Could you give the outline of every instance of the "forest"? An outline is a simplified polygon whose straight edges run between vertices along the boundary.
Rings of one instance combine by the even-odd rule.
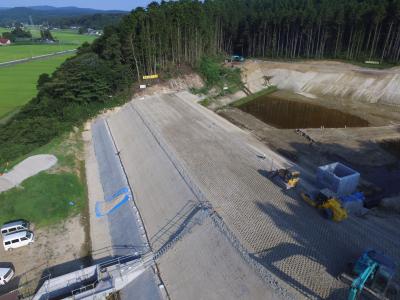
[[[151,3],[146,9],[138,8],[124,18],[119,27],[109,31],[101,40],[120,40],[122,63],[128,63],[135,71],[138,78],[141,73],[153,73],[169,64],[184,63],[195,65],[203,55],[214,55],[219,53],[244,55],[246,57],[259,57],[288,59],[307,58],[326,58],[359,61],[372,60],[383,62],[398,63],[400,58],[400,0],[394,0],[221,0],[208,0],[203,2],[184,0],[176,2]],[[100,48],[94,50],[101,54]]]
[[[145,8],[137,8],[129,14],[124,16],[118,25],[106,27],[103,35],[92,44],[85,44],[79,50],[76,56],[66,61],[54,74],[41,76],[38,83],[38,95],[6,123],[0,126],[0,164],[14,159],[27,153],[94,116],[102,109],[120,104],[129,99],[132,83],[140,81],[143,75],[158,73],[163,75],[185,64],[201,71],[199,63],[211,61],[203,58],[240,54],[246,57],[256,57],[274,59],[338,59],[354,61],[372,60],[394,64],[400,63],[400,0],[207,0],[203,1],[181,0],[172,2],[151,3]]]

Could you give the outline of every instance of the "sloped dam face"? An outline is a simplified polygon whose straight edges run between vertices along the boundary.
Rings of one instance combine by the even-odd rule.
[[[308,128],[319,128],[323,126],[326,128],[361,127],[366,127],[370,124],[365,120],[353,115],[334,109],[327,108],[321,105],[282,99],[274,97],[273,95],[264,95],[242,105],[239,108],[266,123],[278,128],[285,129]]]

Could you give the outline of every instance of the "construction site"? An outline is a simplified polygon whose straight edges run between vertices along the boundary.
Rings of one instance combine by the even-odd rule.
[[[366,251],[373,250],[388,257],[397,264],[400,258],[400,242],[397,229],[400,224],[398,200],[399,157],[396,146],[400,137],[400,116],[398,106],[387,106],[393,104],[395,91],[382,90],[378,99],[371,90],[361,92],[359,80],[386,80],[387,85],[397,78],[397,71],[367,71],[347,64],[335,63],[327,67],[321,63],[293,64],[247,61],[240,65],[243,79],[249,91],[254,93],[270,85],[278,86],[278,91],[238,107],[229,104],[245,96],[242,92],[218,99],[207,108],[199,104],[201,98],[184,90],[196,79],[174,81],[152,87],[124,106],[102,118],[132,190],[134,202],[139,212],[145,229],[149,247],[153,253],[159,275],[170,299],[188,299],[200,296],[205,299],[346,299],[352,282],[343,279],[342,274]],[[322,202],[312,199],[311,192],[322,188],[318,173],[322,170],[340,175],[346,191],[328,196]],[[325,71],[325,81],[337,81],[340,76],[347,83],[351,72],[355,83],[344,90],[329,89],[321,83],[315,84],[315,78],[321,79],[320,69]],[[399,274],[397,269],[391,276],[383,298],[398,299]],[[362,297],[373,299],[374,292],[365,287]],[[345,183],[345,177],[353,173],[357,175]],[[272,104],[265,109],[262,101]],[[290,116],[291,110],[299,117]]]
[[[352,293],[364,299],[400,299],[399,286],[400,239],[398,229],[400,225],[399,149],[400,133],[400,101],[397,95],[399,70],[373,71],[335,62],[284,63],[249,60],[238,64],[248,93],[255,93],[274,85],[278,90],[237,106],[234,102],[246,96],[243,91],[216,99],[207,108],[200,104],[202,97],[189,92],[189,87],[201,85],[201,79],[193,75],[155,85],[144,90],[123,106],[103,114],[87,124],[85,135],[92,249],[112,249],[94,254],[94,266],[44,282],[33,299],[134,299],[349,299]],[[362,86],[365,81],[371,86],[381,86],[379,92]]]
[[[265,88],[265,76],[271,76],[270,83],[279,87],[279,91],[268,96],[304,104],[308,103],[334,110],[332,126],[289,127],[267,124],[244,110],[229,106],[229,102],[242,97],[241,93],[219,100],[224,104],[214,107],[218,114],[198,104],[199,98],[187,92],[167,91],[137,98],[110,116],[107,121],[129,181],[133,183],[134,197],[144,223],[152,250],[166,252],[158,261],[160,274],[171,299],[188,299],[200,294],[206,299],[234,298],[251,299],[293,298],[346,299],[350,284],[340,279],[340,275],[367,249],[381,251],[397,262],[400,258],[398,233],[399,219],[397,182],[399,177],[398,152],[388,149],[400,139],[400,116],[398,107],[386,104],[394,104],[393,91],[382,90],[379,100],[352,89],[332,91],[320,83],[318,91],[312,78],[292,86],[299,76],[295,73],[314,72],[314,78],[321,78],[318,69],[324,70],[326,81],[334,81],[333,76],[342,77],[348,82],[349,73],[353,72],[354,88],[360,88],[357,75],[368,81],[367,75],[391,83],[397,75],[391,71],[384,76],[383,71],[369,72],[345,64],[335,63],[327,68],[322,64],[283,64],[254,61],[249,61],[241,65],[244,82],[252,93]],[[360,209],[348,209],[347,219],[337,222],[327,219],[300,197],[302,192],[318,189],[317,168],[338,161],[362,174],[354,187],[366,195]],[[280,169],[298,170],[300,174],[299,184],[293,189],[287,189],[269,175]],[[387,297],[397,299],[399,276],[397,272]],[[167,243],[179,236],[179,241],[172,246]],[[355,112],[341,119],[340,112]],[[164,250],[165,244],[172,249]]]

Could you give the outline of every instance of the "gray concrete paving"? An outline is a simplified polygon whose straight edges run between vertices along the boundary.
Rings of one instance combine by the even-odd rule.
[[[95,155],[90,122],[85,125],[85,130],[82,135],[85,145],[85,163],[87,187],[88,191],[89,210],[91,213],[89,214],[90,222],[90,237],[96,237],[91,239],[92,260],[95,262],[101,261],[113,255],[110,233],[108,227],[108,222],[107,218],[97,218],[95,212],[97,201],[105,199],[100,179],[98,163]]]
[[[118,156],[113,144],[112,138],[109,134],[105,120],[101,119],[94,123],[92,129],[96,155],[99,166],[100,177],[105,197],[109,197],[121,189],[129,186],[120,164]],[[145,238],[141,235],[140,224],[137,220],[137,216],[130,203],[126,203],[114,212],[106,216],[108,219],[110,233],[113,247],[114,247],[114,255],[129,255],[136,251],[143,253],[148,251]]]
[[[136,252],[141,253],[147,253],[149,249],[143,227],[138,213],[132,201],[124,204],[119,208],[106,216],[101,218],[107,218],[109,231],[111,238],[113,256],[122,256],[132,254]],[[92,131],[94,147],[99,169],[100,178],[104,193],[105,199],[112,195],[122,188],[129,187],[128,183],[118,156],[118,151],[115,147],[112,136],[109,131],[107,123],[104,119],[98,119],[92,126]],[[141,275],[121,291],[123,296],[122,299],[162,299],[162,296],[157,286],[153,270],[149,269],[145,273]],[[97,236],[91,236],[93,240]]]
[[[161,276],[164,280],[168,290],[171,299],[262,299],[266,299],[270,300],[281,299],[272,289],[268,288],[265,284],[248,264],[244,261],[240,255],[223,234],[217,230],[210,218],[207,218],[201,223],[196,224],[186,236],[171,250],[161,257],[159,261]]]
[[[166,283],[166,287],[172,299],[222,299],[237,299],[274,299],[278,297],[275,290],[262,279],[252,266],[248,265],[239,252],[219,231],[217,227],[212,223],[204,210],[199,208],[200,200],[180,168],[165,150],[134,108],[129,103],[117,113],[111,116],[108,121],[129,180],[135,183],[133,189],[135,201],[142,216],[152,247],[160,261],[159,266],[162,278]],[[146,103],[147,97],[143,100],[136,100]]]
[[[138,115],[128,105],[117,114],[110,117],[109,124],[119,150],[121,158],[125,167],[128,177],[134,184],[133,191],[135,199],[144,221],[146,229],[148,233],[152,249],[156,252],[167,241],[195,206],[197,199],[189,188],[183,181],[180,175],[144,124]]]
[[[0,193],[7,190],[12,188],[20,184],[25,180],[37,174],[42,171],[46,170],[50,168],[57,163],[57,158],[53,155],[41,154],[37,155],[31,156],[14,166],[11,170],[0,177]]]
[[[127,287],[120,292],[121,300],[146,300],[163,299],[161,294],[160,289],[157,284],[157,279],[152,269],[147,270],[134,281]]]
[[[302,202],[294,191],[286,192],[264,176],[270,167],[270,160],[260,160],[249,145],[249,140],[243,132],[218,116],[190,100],[186,101],[184,95],[176,96],[172,94],[146,98],[142,100],[135,100],[131,103],[133,110],[127,106],[113,118],[123,117],[125,121],[113,129],[116,133],[124,130],[130,122],[134,124],[117,138],[117,143],[122,144],[121,151],[131,151],[130,146],[124,140],[140,135],[143,127],[137,127],[137,112],[162,138],[169,151],[182,166],[211,203],[214,208],[255,259],[271,272],[307,297],[313,298],[336,299],[345,298],[346,286],[337,279],[338,274],[346,269],[346,263],[354,259],[366,248],[375,248],[383,251],[400,261],[400,241],[396,233],[400,220],[393,217],[390,222],[373,215],[361,219],[355,217],[339,224],[326,221],[311,207]],[[123,159],[124,165],[137,156],[142,157],[148,155],[158,160],[158,154],[146,148],[139,148]],[[149,181],[158,176],[152,170],[139,168],[141,170],[131,171],[129,177],[145,176]],[[164,199],[150,199],[143,196],[154,191],[147,189],[139,200],[152,202],[138,205],[144,207],[157,207]],[[147,211],[148,217],[144,224],[155,222],[157,215]],[[262,144],[252,143],[262,150]],[[163,226],[162,221],[159,225],[149,224],[154,227]],[[147,144],[147,139],[137,144]],[[145,152],[139,155],[137,151]]]

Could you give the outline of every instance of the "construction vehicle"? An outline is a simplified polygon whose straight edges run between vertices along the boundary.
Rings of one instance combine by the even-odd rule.
[[[346,273],[342,274],[340,279],[346,283],[351,283],[350,292],[349,290],[348,300],[356,300],[363,292],[371,298],[371,296],[376,299],[387,299],[388,293],[392,296],[396,296],[397,291],[392,283],[396,270],[396,266],[393,259],[375,250],[366,250],[358,259],[355,264],[351,264],[350,273]]]
[[[342,207],[341,203],[329,189],[325,189],[318,191],[309,193],[301,192],[300,194],[303,200],[305,200],[307,203],[321,211],[323,216],[328,219],[333,221],[338,222],[345,220],[348,216],[347,211]]]
[[[287,169],[280,169],[275,171],[274,171],[271,176],[271,178],[278,177],[285,185],[286,189],[290,189],[296,187],[298,184],[300,180],[300,172],[296,171],[291,171]]]
[[[244,57],[240,55],[235,55],[231,56],[231,62],[244,62]]]

